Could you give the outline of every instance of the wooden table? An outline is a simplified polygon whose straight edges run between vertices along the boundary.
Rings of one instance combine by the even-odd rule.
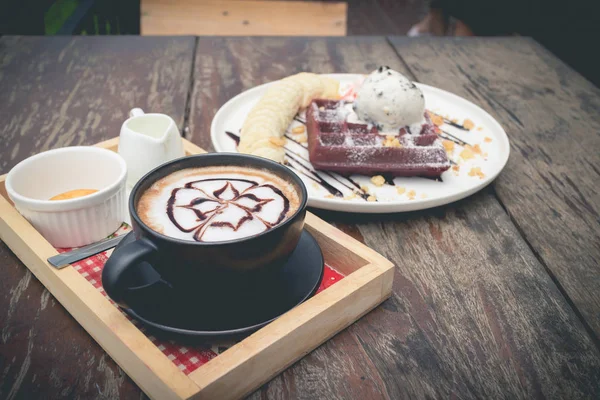
[[[446,89],[479,104],[502,124],[510,137],[512,151],[508,166],[492,186],[463,201],[428,211],[376,216],[314,211],[319,215],[383,254],[397,265],[393,297],[261,388],[250,398],[532,398],[600,398],[600,196],[596,186],[600,179],[600,91],[532,40],[525,38],[477,39],[408,39],[400,37],[355,37],[324,39],[286,38],[98,37],[1,37],[0,42],[0,173],[5,173],[19,161],[35,153],[56,147],[94,143],[117,135],[130,107],[171,114],[189,140],[210,150],[209,125],[217,109],[231,97],[250,87],[300,71],[367,73],[383,63],[420,82]],[[5,246],[0,242],[0,326],[0,398],[139,397],[141,392]]]

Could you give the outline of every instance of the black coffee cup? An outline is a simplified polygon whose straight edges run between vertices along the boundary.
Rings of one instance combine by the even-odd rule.
[[[189,156],[166,163],[149,172],[132,189],[129,201],[129,209],[133,230],[137,240],[115,251],[108,260],[103,270],[102,279],[103,286],[108,296],[119,305],[127,307],[127,298],[133,291],[129,292],[128,276],[136,265],[147,262],[161,275],[162,280],[173,286],[192,284],[211,288],[216,292],[225,294],[229,288],[251,283],[277,273],[283,266],[297,245],[303,229],[307,200],[307,191],[301,179],[293,172],[284,166],[264,158],[239,154],[218,153]],[[160,179],[182,169],[210,166],[236,166],[266,170],[292,184],[300,200],[299,207],[288,219],[266,231],[256,235],[227,241],[213,242],[198,242],[178,239],[164,235],[153,230],[141,220],[136,210],[137,204],[142,194],[154,183]]]

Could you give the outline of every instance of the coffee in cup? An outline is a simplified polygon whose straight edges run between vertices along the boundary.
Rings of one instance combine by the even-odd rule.
[[[282,270],[298,243],[303,230],[307,201],[307,191],[301,179],[287,167],[264,158],[247,155],[219,153],[189,156],[166,163],[149,172],[134,187],[129,198],[129,211],[136,240],[116,250],[104,266],[102,280],[105,291],[116,303],[127,307],[127,296],[143,296],[139,290],[129,290],[130,271],[142,263],[148,263],[172,288],[202,285],[204,289],[214,293],[215,301],[226,301],[228,293],[268,280]]]

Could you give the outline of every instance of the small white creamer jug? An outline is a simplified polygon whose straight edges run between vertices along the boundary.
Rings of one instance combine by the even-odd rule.
[[[125,121],[121,127],[118,152],[125,160],[128,169],[127,186],[130,190],[141,177],[154,168],[168,161],[185,156],[182,139],[175,122],[172,118],[164,114],[152,113],[146,114],[139,108],[135,108],[130,111],[130,118]]]

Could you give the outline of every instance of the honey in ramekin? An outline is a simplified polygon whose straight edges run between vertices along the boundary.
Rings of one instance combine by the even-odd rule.
[[[89,195],[94,193],[98,191],[99,190],[93,189],[74,189],[76,190],[71,190],[54,196],[49,199],[52,200],[67,200],[81,197]]]

